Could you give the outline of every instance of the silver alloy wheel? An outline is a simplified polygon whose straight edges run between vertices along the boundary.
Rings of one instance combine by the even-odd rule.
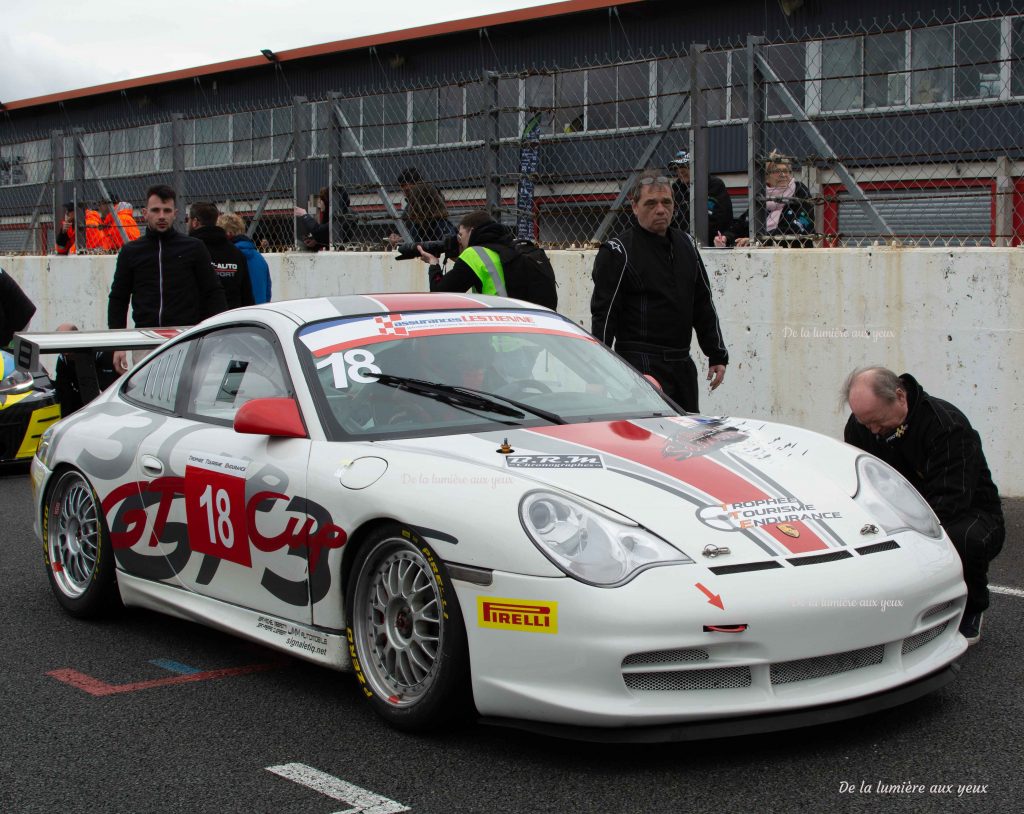
[[[47,551],[54,580],[61,592],[72,598],[80,597],[85,592],[94,576],[99,558],[100,533],[99,510],[94,494],[86,480],[76,472],[68,471],[61,476],[49,499],[47,526]]]
[[[428,691],[437,676],[443,635],[442,596],[432,568],[422,553],[405,539],[389,538],[380,542],[364,561],[355,579],[352,628],[363,673],[376,694],[393,706],[412,706]]]

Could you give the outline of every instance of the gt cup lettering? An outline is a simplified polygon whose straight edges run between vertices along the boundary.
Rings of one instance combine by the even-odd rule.
[[[239,496],[230,494],[230,489],[214,488],[207,484],[202,491],[196,490],[194,506],[199,516],[189,520],[189,546],[194,551],[251,566],[249,545],[234,545],[236,539],[250,542],[260,551],[269,553],[286,548],[294,550],[308,545],[310,572],[315,570],[322,549],[340,548],[348,541],[344,528],[321,518],[330,516],[324,508],[305,499],[270,491],[259,491],[246,502],[244,498],[244,480],[229,475],[225,480],[238,482]],[[171,477],[123,484],[111,492],[101,505],[110,525],[111,544],[114,549],[129,549],[142,542],[147,526],[147,514],[143,507],[156,501],[131,502],[141,494],[157,494],[159,503],[149,539],[150,548],[161,543],[174,500],[188,495],[184,478]],[[274,501],[289,501],[284,510],[291,513],[282,532],[272,537],[261,532],[257,520],[259,513],[271,512]],[[116,511],[121,503],[127,503],[123,511]]]

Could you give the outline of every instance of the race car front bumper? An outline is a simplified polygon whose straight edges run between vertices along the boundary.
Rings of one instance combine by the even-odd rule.
[[[873,558],[861,557],[809,567],[717,576],[695,564],[653,568],[618,588],[595,588],[568,578],[544,578],[494,572],[489,585],[454,579],[467,629],[476,709],[488,720],[542,722],[544,726],[594,728],[681,727],[700,733],[690,725],[730,719],[737,733],[768,724],[761,717],[776,716],[778,728],[826,721],[825,712],[846,717],[909,700],[950,680],[949,667],[967,648],[956,627],[967,595],[955,551],[933,558],[925,571],[909,545]],[[716,595],[722,607],[708,599]]]

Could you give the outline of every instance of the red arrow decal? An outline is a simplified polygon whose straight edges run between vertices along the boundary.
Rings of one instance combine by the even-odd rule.
[[[708,603],[714,605],[720,609],[724,610],[724,605],[721,599],[720,595],[712,593],[711,591],[700,583],[696,583],[695,586],[708,597]]]

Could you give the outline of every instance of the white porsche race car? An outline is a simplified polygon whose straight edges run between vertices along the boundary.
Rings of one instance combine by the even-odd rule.
[[[892,468],[853,448],[809,431],[756,420],[681,414],[650,383],[570,320],[519,301],[470,295],[384,294],[282,302],[223,313],[171,339],[84,409],[46,431],[32,465],[37,527],[54,593],[67,612],[88,617],[122,601],[200,622],[331,668],[353,672],[372,707],[395,726],[423,730],[473,709],[484,720],[576,738],[668,740],[763,731],[836,720],[902,703],[949,682],[966,643],[957,630],[966,595],[958,557],[927,504]]]

